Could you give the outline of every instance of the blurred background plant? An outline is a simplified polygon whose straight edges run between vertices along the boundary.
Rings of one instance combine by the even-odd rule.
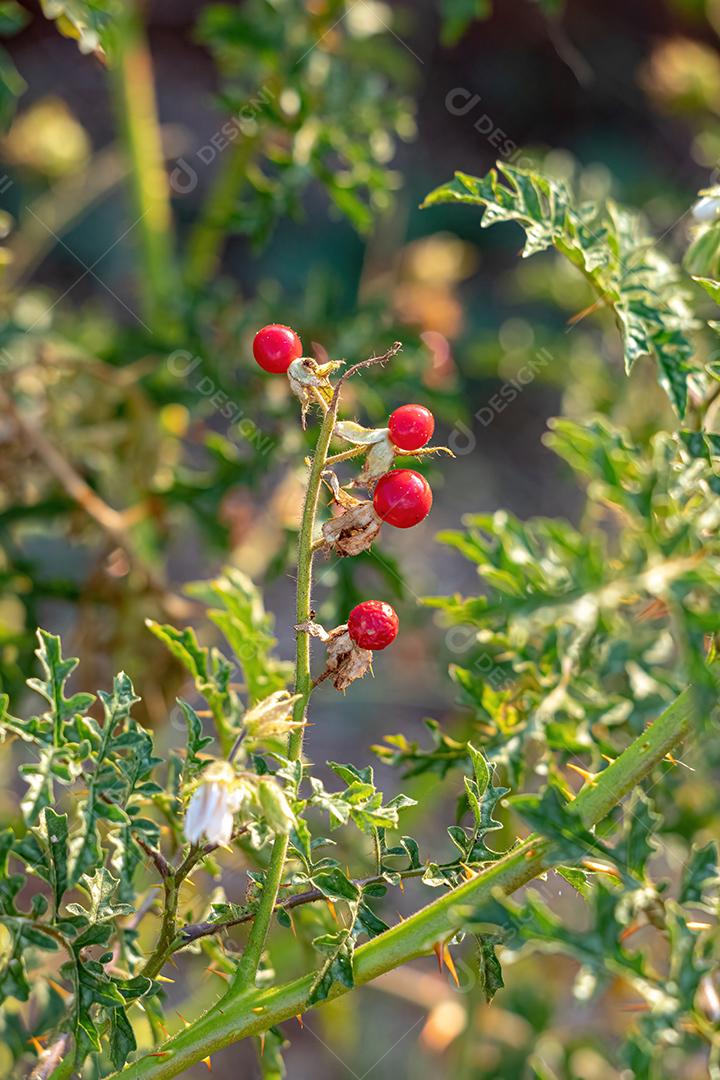
[[[96,4],[44,0],[41,10],[11,2],[0,5],[3,317],[0,348],[0,686],[17,696],[32,660],[36,624],[64,634],[67,653],[82,655],[84,687],[103,686],[120,667],[132,672],[144,714],[167,744],[178,734],[174,697],[186,680],[180,667],[143,627],[143,618],[198,626],[202,641],[214,641],[198,600],[181,587],[230,562],[264,585],[284,656],[291,650],[291,596],[301,439],[286,390],[259,377],[249,357],[256,327],[276,319],[299,328],[307,350],[357,361],[401,338],[405,351],[380,378],[353,385],[359,415],[383,423],[389,407],[422,394],[460,460],[436,494],[434,515],[409,554],[412,589],[395,561],[401,540],[366,558],[329,563],[316,598],[327,624],[340,621],[368,584],[398,605],[407,631],[389,668],[345,705],[341,728],[331,707],[320,710],[324,755],[346,760],[394,727],[417,739],[418,720],[429,713],[458,735],[468,722],[439,673],[469,647],[416,610],[418,594],[477,588],[474,570],[430,539],[439,526],[456,528],[461,515],[506,507],[520,516],[579,513],[576,488],[539,439],[552,413],[583,419],[593,411],[627,428],[641,449],[672,414],[650,364],[638,363],[626,383],[616,326],[576,270],[557,255],[518,261],[519,235],[512,226],[480,234],[477,216],[450,205],[419,213],[423,196],[456,167],[481,176],[497,157],[573,182],[581,197],[642,205],[663,245],[680,259],[700,228],[700,276],[716,277],[714,226],[697,226],[690,213],[696,191],[714,186],[720,151],[720,13],[712,0],[670,0],[660,5],[447,2],[416,7],[344,0],[204,3]],[[439,978],[414,986],[399,972],[360,1000],[334,1002],[313,1024],[329,1050],[307,1034],[290,1051],[291,1075],[337,1075],[336,1052],[360,1075],[373,1066],[372,1043],[390,1046],[424,1010],[422,1027],[373,1070],[373,1075],[432,1075],[441,1067],[479,1078],[620,1076],[605,1045],[624,988],[613,985],[591,1010],[572,994],[574,962],[520,956],[525,973],[488,1009],[472,995],[458,1000]],[[668,850],[675,853],[698,828],[711,835],[719,819],[703,815],[718,764],[710,757],[704,772],[676,776],[677,817]],[[429,843],[441,790],[423,773],[413,781]],[[672,1076],[702,1076],[703,1060],[685,1056],[672,1064]],[[648,716],[665,691],[645,684]],[[246,1058],[238,1048],[214,1064],[220,1070]],[[180,982],[173,999],[179,1004],[191,985]]]

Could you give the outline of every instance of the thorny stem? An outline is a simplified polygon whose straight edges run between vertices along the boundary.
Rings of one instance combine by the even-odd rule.
[[[447,941],[467,920],[469,910],[475,919],[481,917],[483,905],[492,900],[497,890],[508,895],[550,868],[563,864],[564,850],[549,839],[532,836],[482,872],[453,889],[355,951],[354,966],[354,985],[361,985],[410,960],[429,953],[438,942]],[[115,1074],[116,1080],[168,1080],[214,1052],[251,1035],[258,1034],[309,1009],[308,999],[317,973],[312,972],[294,981],[271,989],[238,993],[232,990],[194,1024],[172,1037],[154,1055],[147,1055]],[[687,688],[614,762],[580,792],[572,808],[587,828],[598,823],[688,735],[698,699],[694,687]],[[331,998],[346,993],[348,988],[336,982],[331,989]]]
[[[174,951],[174,946],[177,935],[177,911],[181,884],[193,868],[207,853],[204,847],[192,846],[182,863],[174,870],[163,877],[164,898],[161,928],[156,946],[140,973],[148,978],[153,978],[160,972],[168,957]]]
[[[152,859],[159,871],[163,880],[164,898],[162,919],[160,932],[156,946],[148,958],[140,974],[153,979],[161,970],[168,958],[187,941],[178,936],[177,913],[181,885],[199,862],[217,848],[214,844],[192,845],[185,857],[178,866],[173,868],[157,850],[142,843],[140,845]],[[244,828],[234,833],[232,840],[248,830]]]
[[[311,621],[311,601],[315,522],[321,486],[338,411],[341,387],[352,374],[371,365],[387,363],[400,349],[402,345],[397,341],[386,353],[351,366],[337,381],[329,406],[323,418],[309,474],[302,516],[298,545],[296,601],[296,626]],[[283,875],[289,840],[287,834],[278,834],[275,838],[259,904],[247,944],[230,987],[230,994],[237,994],[254,984]],[[294,694],[299,695],[293,709],[293,719],[298,726],[289,735],[288,756],[291,762],[300,761],[307,707],[313,686],[310,664],[310,635],[306,632],[297,632]]]

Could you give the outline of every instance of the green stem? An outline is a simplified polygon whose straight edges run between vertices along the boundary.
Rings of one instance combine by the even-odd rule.
[[[156,946],[142,969],[141,974],[149,978],[154,978],[162,969],[168,957],[174,951],[173,947],[176,935],[177,910],[179,894],[174,874],[164,880],[164,904],[161,928]]]
[[[321,426],[307,484],[298,545],[296,605],[296,621],[298,625],[310,621],[312,581],[313,538],[322,474],[325,467],[337,412],[337,397],[326,413]],[[254,983],[282,879],[289,840],[288,835],[276,835],[259,905],[247,943],[230,988],[230,994],[238,993]],[[310,663],[310,638],[306,632],[298,632],[296,639],[295,694],[300,695],[293,708],[293,720],[300,724],[304,720],[312,687]],[[297,761],[301,758],[304,727],[300,726],[293,730],[289,738],[288,754],[290,761]]]
[[[476,912],[500,890],[506,896],[544,872],[562,863],[563,853],[552,840],[531,836],[505,856],[471,879],[454,888],[402,922],[360,947],[354,955],[354,985],[361,985],[398,966],[430,952],[436,943],[447,940],[465,923],[468,906]],[[168,1080],[207,1056],[246,1037],[258,1034],[309,1009],[308,998],[317,974],[313,972],[290,983],[267,990],[230,991],[198,1021],[171,1038],[160,1050],[161,1056],[146,1056],[114,1075],[122,1080]],[[696,699],[693,688],[688,689],[593,782],[584,787],[572,806],[587,828],[603,820],[614,806],[652,771],[688,734]],[[334,983],[331,998],[348,992],[346,987]]]
[[[167,340],[177,340],[181,334],[179,312],[179,282],[174,256],[174,245],[168,181],[165,169],[155,95],[152,61],[136,0],[126,0],[115,24],[112,82],[116,111],[121,128],[129,163],[135,225],[139,233],[142,258],[142,276],[140,296],[144,316],[151,330]]]
[[[155,948],[148,958],[141,972],[144,977],[153,978],[162,970],[165,963],[181,944],[178,939],[177,913],[180,896],[180,887],[196,865],[212,850],[201,846],[193,845],[180,865],[166,874],[163,879],[164,901],[161,929]]]
[[[193,288],[199,288],[207,282],[218,268],[230,220],[234,210],[239,192],[246,178],[247,169],[258,141],[256,137],[241,136],[231,149],[222,165],[199,218],[188,240],[185,273],[186,282]]]

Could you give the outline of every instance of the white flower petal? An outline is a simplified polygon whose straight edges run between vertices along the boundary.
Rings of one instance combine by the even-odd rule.
[[[214,821],[210,824],[206,833],[209,844],[226,845],[230,842],[233,830],[233,815],[228,810],[214,819]]]
[[[698,199],[692,209],[692,215],[695,220],[701,222],[709,222],[714,221],[720,211],[720,199],[716,197],[706,197]]]

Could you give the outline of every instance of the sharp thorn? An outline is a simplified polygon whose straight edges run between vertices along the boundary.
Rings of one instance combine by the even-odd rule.
[[[447,944],[443,947],[443,956],[447,967],[457,988],[459,989],[460,983],[453,959]]]

